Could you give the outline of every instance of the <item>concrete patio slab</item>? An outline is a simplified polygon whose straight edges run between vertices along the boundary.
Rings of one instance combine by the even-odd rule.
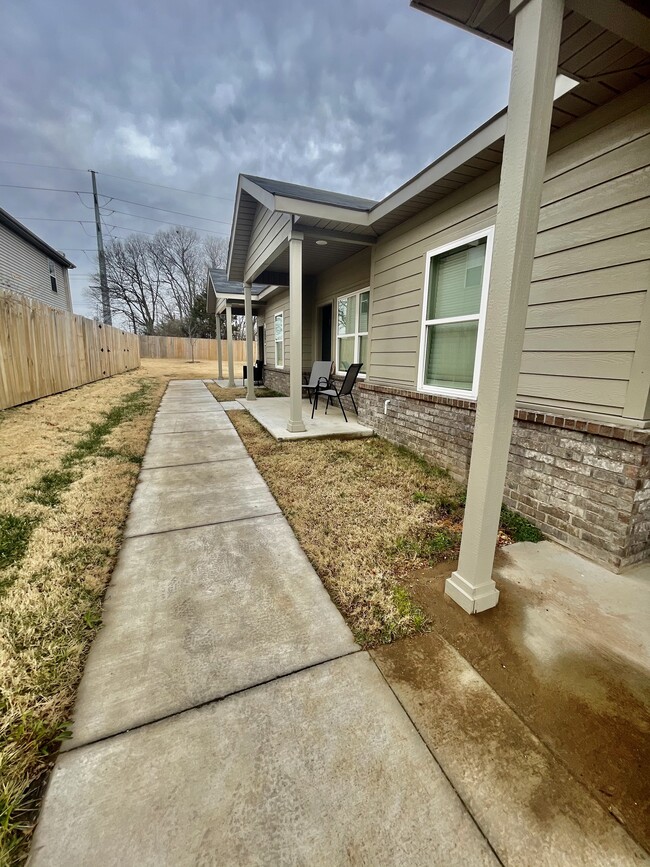
[[[284,516],[278,515],[130,539],[125,542],[106,597],[101,630],[91,649],[73,715],[73,737],[65,749],[103,738],[309,666],[359,650],[349,630],[298,543]]]
[[[193,412],[191,413],[169,413],[157,415],[154,422],[153,431],[158,434],[192,432],[232,428],[231,423],[224,412]]]
[[[141,729],[62,754],[51,777],[31,851],[31,867],[75,867],[94,863],[152,865],[351,865],[477,867],[498,863],[487,843],[369,657],[363,652],[288,676]]]
[[[168,433],[158,434],[156,430],[152,433],[142,466],[145,470],[153,468],[220,461],[247,457],[247,452],[236,432],[231,428],[222,428],[217,437],[214,431],[203,431],[180,433]]]
[[[461,798],[471,811],[504,865],[571,865],[575,867],[620,867],[647,862],[644,853],[620,823],[594,800],[584,787],[461,655],[434,631],[424,635],[373,650],[372,655]]]
[[[226,411],[235,411],[245,409],[242,401],[238,400],[230,400],[228,401],[222,401],[220,404],[222,408]]]
[[[251,459],[248,457],[227,462],[227,470],[223,461],[201,465],[200,472],[196,466],[180,466],[152,469],[142,473],[134,494],[125,532],[126,537],[218,523],[280,512],[278,506]]]
[[[354,413],[348,413],[348,422],[346,423],[339,408],[330,407],[326,416],[324,407],[320,406],[313,419],[311,419],[311,406],[308,400],[303,401],[302,417],[306,428],[304,432],[287,432],[287,421],[289,417],[289,397],[277,398],[261,398],[250,402],[243,398],[239,401],[263,427],[278,441],[326,438],[360,438],[372,436],[374,432],[371,428],[359,423]]]

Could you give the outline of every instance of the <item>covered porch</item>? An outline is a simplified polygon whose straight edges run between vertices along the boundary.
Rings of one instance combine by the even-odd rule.
[[[326,416],[323,407],[311,419],[311,406],[303,389],[315,361],[331,362],[335,383],[338,388],[349,364],[359,360],[361,337],[347,334],[346,355],[338,352],[339,336],[343,333],[334,292],[324,299],[323,277],[361,253],[365,262],[360,271],[361,291],[365,291],[364,315],[367,319],[370,275],[370,251],[377,237],[368,220],[369,200],[317,190],[257,177],[242,175],[239,179],[236,210],[229,254],[228,275],[231,279],[241,278],[245,298],[250,286],[251,298],[255,299],[255,285],[270,287],[256,296],[265,301],[264,318],[265,344],[265,384],[278,391],[289,393],[287,399],[275,399],[259,412],[252,406],[256,396],[247,394],[246,404],[276,439],[298,439],[327,436],[369,436],[373,431],[359,423],[352,405],[344,399],[348,423],[337,405],[331,405]],[[363,347],[367,352],[367,335]],[[362,369],[360,380],[367,371]]]

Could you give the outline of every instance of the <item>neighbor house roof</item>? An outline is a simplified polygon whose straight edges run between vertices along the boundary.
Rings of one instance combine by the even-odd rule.
[[[69,268],[75,268],[75,265],[71,262],[60,252],[53,248],[21,223],[5,210],[0,207],[0,224],[5,226],[41,252],[64,267]]]
[[[242,283],[228,279],[226,269],[209,268],[207,283],[207,309],[209,314],[217,312],[219,301],[223,303],[228,300],[244,299],[244,288]],[[254,301],[261,300],[260,296],[268,294],[270,290],[276,288],[265,284],[254,283],[251,288],[251,294]]]

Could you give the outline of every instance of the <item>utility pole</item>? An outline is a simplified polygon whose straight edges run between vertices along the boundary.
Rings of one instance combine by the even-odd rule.
[[[108,288],[106,269],[106,265],[99,206],[96,179],[96,171],[90,170],[92,182],[96,229],[101,292],[103,319],[104,324],[111,325],[112,321]]]

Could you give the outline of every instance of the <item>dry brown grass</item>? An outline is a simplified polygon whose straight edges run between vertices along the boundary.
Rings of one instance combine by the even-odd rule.
[[[459,538],[458,510],[462,508],[462,489],[445,472],[378,438],[355,440],[318,440],[278,443],[247,413],[229,413],[243,441],[292,526],[300,542],[333,599],[346,618],[359,642],[366,647],[387,642],[422,628],[425,620],[400,584],[400,576],[415,565],[427,563],[455,555]]]
[[[169,378],[206,378],[214,375],[212,362],[195,363],[145,359],[140,369],[0,413],[0,568],[0,644],[0,864],[18,863],[24,859],[42,786],[66,729],[87,651],[100,623],[102,598],[121,542],[122,530],[157,406]]]

